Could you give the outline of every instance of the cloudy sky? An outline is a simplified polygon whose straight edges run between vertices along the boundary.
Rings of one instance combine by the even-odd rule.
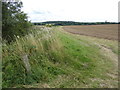
[[[26,13],[28,14],[29,18],[32,22],[36,22],[51,21],[70,21],[87,22],[103,22],[107,20],[107,21],[112,22],[117,22],[118,20],[118,3],[120,0],[22,0],[23,2],[23,6],[24,6],[22,10]]]

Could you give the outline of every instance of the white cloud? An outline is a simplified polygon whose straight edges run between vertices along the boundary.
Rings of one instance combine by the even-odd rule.
[[[61,20],[78,21],[82,22],[86,21],[87,22],[92,21],[90,22],[97,21],[106,21],[104,20],[111,21],[118,21],[118,1],[120,0],[30,0],[22,0],[24,5],[23,10],[27,13],[30,18],[29,19],[34,22],[39,21],[44,21],[57,20]]]

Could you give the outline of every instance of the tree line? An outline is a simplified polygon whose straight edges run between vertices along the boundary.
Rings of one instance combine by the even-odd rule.
[[[73,25],[92,25],[105,24],[118,24],[115,22],[81,22],[67,21],[49,21],[45,22],[33,22],[34,25],[43,25],[50,24],[54,26],[60,26]]]

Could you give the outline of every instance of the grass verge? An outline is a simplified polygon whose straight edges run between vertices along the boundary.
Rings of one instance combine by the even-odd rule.
[[[5,43],[3,45],[3,68],[2,66],[3,73],[2,71],[3,77],[3,87],[9,87],[40,88],[76,88],[74,87],[81,88],[97,88],[102,87],[106,88],[111,87],[113,88],[118,87],[118,82],[116,62],[115,64],[112,58],[108,56],[114,54],[115,57],[117,57],[117,42],[103,39],[99,39],[87,36],[75,35],[66,32],[60,27],[45,27],[39,28],[41,27],[35,27],[34,31],[30,34],[22,38],[16,37],[16,42],[13,42],[10,46]],[[104,51],[103,47],[109,49],[110,50],[109,54],[106,55],[106,49]]]

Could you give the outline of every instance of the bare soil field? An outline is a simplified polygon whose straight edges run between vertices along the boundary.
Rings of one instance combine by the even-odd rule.
[[[88,36],[92,36],[100,38],[108,39],[113,40],[118,40],[118,24],[108,24],[106,25],[86,25],[72,26],[63,26],[63,29],[68,32],[75,34],[85,35]]]

